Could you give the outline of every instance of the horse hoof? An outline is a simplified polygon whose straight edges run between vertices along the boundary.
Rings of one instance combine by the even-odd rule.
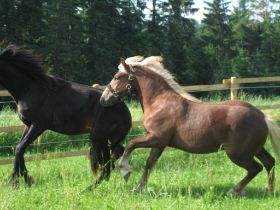
[[[93,189],[93,184],[90,185],[83,190],[82,191],[81,190],[79,194],[83,194],[83,193],[92,191]]]
[[[11,184],[14,188],[18,188],[19,184],[19,177],[17,175],[13,174],[12,175],[8,182],[10,183],[8,184]]]
[[[131,174],[131,171],[127,171],[123,173],[123,177],[126,182],[127,182]]]
[[[130,166],[126,166],[128,167],[121,167],[121,169],[120,170],[122,175],[126,182],[127,182],[131,174],[132,170]]]
[[[19,187],[19,182],[18,178],[12,178],[9,182],[15,190],[16,189]]]
[[[274,187],[265,187],[262,191],[266,193],[269,193],[274,191]]]
[[[93,184],[92,184],[88,186],[84,191],[92,191],[93,189]]]
[[[31,186],[34,182],[34,180],[32,176],[28,175],[27,174],[25,178],[24,176],[26,184],[29,186]]]
[[[245,195],[244,191],[240,191],[240,192],[235,190],[234,188],[233,188],[229,190],[226,195],[230,197],[241,197]]]
[[[135,193],[139,193],[143,191],[143,186],[142,186],[139,184],[133,188],[132,192]]]

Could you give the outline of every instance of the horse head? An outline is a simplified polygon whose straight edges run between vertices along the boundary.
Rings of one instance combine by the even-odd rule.
[[[121,58],[118,72],[116,73],[111,81],[107,86],[102,95],[100,99],[100,103],[104,106],[110,106],[119,102],[123,100],[124,98],[133,94],[136,92],[136,79],[135,77],[136,69],[137,68],[127,63],[129,62],[123,58]],[[138,60],[143,57],[137,56],[133,58]]]

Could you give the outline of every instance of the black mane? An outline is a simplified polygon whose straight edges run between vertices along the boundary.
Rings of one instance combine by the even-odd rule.
[[[34,54],[32,50],[23,49],[19,48],[14,45],[11,45],[6,48],[0,53],[0,60],[4,60],[8,62],[12,65],[17,67],[18,70],[31,79],[35,81],[42,81],[46,82],[48,76],[46,72],[46,69],[43,67],[42,60],[39,56]]]

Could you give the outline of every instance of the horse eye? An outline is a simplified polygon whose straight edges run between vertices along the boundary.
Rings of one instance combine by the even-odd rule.
[[[116,81],[120,80],[118,77],[114,77],[114,80],[118,80]]]

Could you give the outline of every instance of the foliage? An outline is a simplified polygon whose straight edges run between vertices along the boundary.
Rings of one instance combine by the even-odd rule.
[[[232,34],[231,28],[229,26],[228,21],[229,23],[228,6],[229,2],[226,2],[222,0],[215,0],[211,3],[207,1],[208,8],[205,8],[209,11],[205,15],[205,19],[201,22],[203,23],[202,30],[202,37],[205,44],[204,48],[207,54],[207,55],[211,57],[211,63],[213,71],[213,79],[220,81],[224,78],[231,74],[230,70],[231,68],[227,66],[232,53],[230,48],[231,44]]]
[[[229,11],[229,1],[221,0],[206,1],[205,17],[200,24],[189,16],[202,8],[195,8],[193,0],[63,0],[1,0],[0,5],[0,47],[4,48],[11,43],[24,47],[34,49],[42,55],[50,73],[57,75],[63,78],[87,84],[99,83],[106,84],[116,70],[120,57],[128,57],[140,54],[145,56],[154,55],[160,55],[164,57],[166,66],[178,79],[181,84],[207,84],[220,81],[231,76],[247,77],[260,76],[271,76],[279,74],[280,54],[279,40],[280,36],[280,16],[279,1],[273,0],[264,1],[240,0],[239,6]]]

